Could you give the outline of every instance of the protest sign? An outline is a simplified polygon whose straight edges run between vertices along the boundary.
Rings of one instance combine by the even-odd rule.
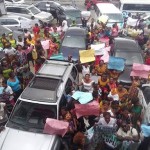
[[[106,50],[105,54],[101,57],[101,60],[103,60],[105,64],[106,63],[109,62],[109,54]]]
[[[99,116],[99,112],[100,108],[99,107],[99,103],[95,101],[92,102],[87,104],[75,104],[75,109],[77,118],[79,118],[83,116],[88,116],[92,115]]]
[[[145,138],[146,137],[150,137],[150,126],[143,124],[142,123],[141,128],[142,132]]]
[[[123,71],[125,66],[125,59],[123,58],[110,56],[109,59],[108,65],[108,69],[115,69],[113,70]]]
[[[68,131],[69,123],[67,122],[62,121],[54,119],[48,118],[47,117],[46,122],[44,128],[44,129],[43,133],[46,133],[52,135],[61,135],[63,137],[66,133]]]
[[[49,48],[50,44],[49,46],[49,40],[43,40],[45,41],[41,41],[42,46],[44,50],[50,49]]]
[[[90,49],[92,50],[80,50],[79,53],[80,57],[80,61],[81,63],[85,63],[95,61],[94,52],[94,50]]]
[[[117,131],[117,127],[114,127],[104,126],[100,124],[98,125],[96,125],[94,129],[94,132],[93,136],[91,140],[91,145],[90,150],[94,150],[100,142],[104,142],[109,146],[112,148],[116,148],[120,143],[115,135],[116,131]]]
[[[150,66],[142,64],[134,63],[132,67],[132,70],[130,76],[135,76],[143,78],[146,78],[147,79],[149,75],[150,71]]]
[[[85,92],[77,91],[72,95],[72,99],[73,98],[78,101],[81,103],[79,104],[85,104],[91,101],[92,99],[93,101],[93,98],[92,93],[88,92]]]
[[[100,43],[102,44],[92,44],[91,46],[91,50],[92,48],[95,52],[95,56],[100,55],[104,55],[104,53],[105,43]]]

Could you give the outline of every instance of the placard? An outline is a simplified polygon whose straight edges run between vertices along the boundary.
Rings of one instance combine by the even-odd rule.
[[[85,63],[95,61],[95,57],[94,54],[95,54],[94,50],[80,50],[79,53],[80,57],[80,61],[81,63]]]
[[[108,69],[112,69],[120,71],[123,71],[125,66],[125,59],[123,58],[110,56],[109,58]]]

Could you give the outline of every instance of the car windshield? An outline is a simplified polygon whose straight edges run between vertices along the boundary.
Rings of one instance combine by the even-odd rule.
[[[143,64],[143,59],[141,53],[133,52],[119,51],[118,50],[115,54],[115,57],[120,57],[126,59],[126,65],[133,65],[133,63],[136,63]]]
[[[105,14],[103,15],[107,15],[109,18],[108,22],[123,22],[123,19],[122,14]]]
[[[115,49],[118,50],[125,50],[134,51],[138,51],[139,49],[138,44],[134,41],[135,42],[131,41],[122,40],[120,41],[116,41],[115,44]]]
[[[71,10],[67,10],[69,11],[65,11],[65,13],[68,17],[79,18],[81,17],[81,12],[79,11]]]
[[[34,15],[35,15],[41,12],[39,9],[33,6],[28,8]]]
[[[45,124],[46,118],[57,118],[57,114],[56,107],[54,104],[53,106],[49,105],[39,104],[22,101],[18,100],[11,117],[7,125],[10,127],[15,128],[19,128],[28,131],[36,132],[41,133],[43,133],[44,126]]]
[[[124,4],[123,6],[123,10],[124,10],[131,11],[129,10],[134,11],[149,11],[150,9],[150,4]]]
[[[85,48],[85,39],[83,37],[79,36],[65,36],[65,37],[62,43],[62,46],[67,47],[83,48]]]

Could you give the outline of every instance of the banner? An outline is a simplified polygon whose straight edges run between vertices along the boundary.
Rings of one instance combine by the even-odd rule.
[[[44,50],[48,50],[50,46],[49,44],[49,40],[43,40],[45,41],[41,41],[42,46]]]
[[[92,93],[89,92],[85,92],[77,91],[72,95],[72,99],[73,98],[78,101],[81,103],[79,104],[85,104],[93,100],[93,98]]]
[[[94,129],[94,133],[92,138],[91,141],[91,145],[90,150],[95,150],[95,149],[100,142],[104,142],[109,146],[112,148],[116,148],[120,143],[115,135],[116,131],[117,131],[117,127],[109,127],[105,126],[98,124],[100,125],[96,125]]]
[[[79,53],[80,57],[80,61],[81,63],[85,63],[95,61],[95,59],[94,52],[95,54],[94,50],[80,50]]]
[[[75,109],[77,118],[79,118],[83,116],[88,116],[92,115],[99,116],[100,111],[99,104],[98,102],[94,101],[93,102],[86,104],[75,104]]]
[[[47,117],[46,122],[44,128],[44,129],[43,133],[46,133],[52,135],[61,135],[63,137],[66,133],[68,131],[69,123],[67,122],[62,121],[54,119],[48,118]]]
[[[125,66],[125,59],[123,58],[110,56],[109,58],[108,69],[112,69],[120,71],[123,71]]]
[[[150,66],[147,65],[134,63],[132,67],[132,70],[130,76],[135,76],[143,78],[146,78],[147,79],[150,73]]]

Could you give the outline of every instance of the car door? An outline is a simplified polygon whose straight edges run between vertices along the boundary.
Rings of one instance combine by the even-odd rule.
[[[7,23],[6,27],[8,27],[13,30],[19,30],[20,28],[20,23],[17,19],[9,18],[7,19],[6,20],[6,25]]]
[[[6,26],[7,24],[6,19],[2,18],[0,18],[0,25]]]

